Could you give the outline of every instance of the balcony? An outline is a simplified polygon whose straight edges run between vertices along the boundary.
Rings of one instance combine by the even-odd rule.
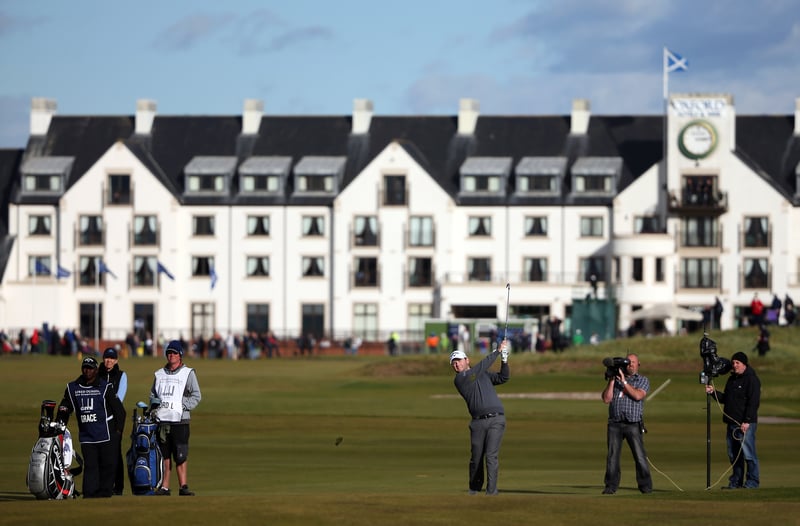
[[[727,212],[728,208],[728,199],[727,192],[716,191],[700,192],[693,191],[691,187],[684,186],[679,197],[674,191],[669,192],[668,209],[669,213],[676,215],[709,215],[718,216]]]

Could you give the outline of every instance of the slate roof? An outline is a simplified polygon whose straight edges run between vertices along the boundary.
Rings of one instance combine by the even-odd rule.
[[[0,149],[0,276],[4,276],[9,256],[13,245],[14,237],[9,235],[9,206],[15,187],[19,185],[19,169],[23,155],[23,149]]]
[[[68,189],[116,140],[120,139],[183,205],[227,204],[238,205],[330,205],[336,195],[306,195],[295,193],[292,173],[285,182],[283,195],[240,195],[237,177],[232,178],[229,195],[184,195],[184,169],[193,158],[215,156],[236,157],[238,166],[252,156],[286,156],[292,158],[292,169],[306,156],[347,158],[338,190],[345,188],[392,140],[406,150],[458,204],[508,206],[610,204],[612,196],[576,196],[571,193],[570,167],[579,157],[620,157],[624,161],[616,191],[621,191],[662,158],[663,116],[591,116],[587,135],[570,135],[570,116],[479,116],[474,135],[458,136],[456,116],[373,116],[368,134],[351,134],[351,116],[263,116],[258,135],[241,135],[242,116],[155,116],[151,136],[134,136],[134,116],[71,117],[55,115],[46,136],[30,138],[23,159],[33,156],[75,156],[75,160],[67,183]],[[795,170],[800,160],[800,139],[793,136],[793,116],[737,116],[737,155],[788,197],[798,192]],[[567,167],[559,195],[528,195],[515,193],[515,172],[510,172],[507,192],[500,196],[472,196],[459,192],[460,168],[468,157],[509,157],[514,167],[526,157],[566,157]],[[14,194],[15,202],[48,203],[48,197]]]

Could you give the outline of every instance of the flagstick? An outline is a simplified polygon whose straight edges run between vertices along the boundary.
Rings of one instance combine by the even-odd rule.
[[[96,353],[99,349],[99,293],[100,295],[99,287],[99,283],[100,269],[99,264],[96,264],[96,289],[97,295],[95,305],[95,318],[94,329],[95,351]],[[97,260],[99,263],[99,258]]]

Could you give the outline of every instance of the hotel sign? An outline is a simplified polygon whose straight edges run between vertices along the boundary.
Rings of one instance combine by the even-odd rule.
[[[670,105],[674,114],[679,117],[705,118],[714,117],[723,117],[728,106],[728,101],[726,97],[675,97],[670,100]]]

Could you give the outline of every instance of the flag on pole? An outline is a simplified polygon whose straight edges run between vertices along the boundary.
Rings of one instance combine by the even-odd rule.
[[[211,267],[210,272],[210,276],[211,282],[210,286],[212,291],[215,288],[218,278],[214,267]]]
[[[67,278],[71,276],[71,272],[59,265],[57,267],[57,271],[56,278],[59,279],[63,278]]]
[[[663,90],[663,98],[666,104],[669,92],[668,85],[668,81],[669,73],[674,72],[684,71],[688,70],[688,59],[664,47],[663,50],[663,72],[662,76]]]
[[[41,260],[37,258],[34,264],[34,271],[35,275],[46,275],[48,276],[52,274],[48,266],[44,264]]]
[[[99,263],[99,272],[102,273],[108,273],[115,279],[117,279],[117,276],[106,266],[102,260],[100,260]]]
[[[157,271],[159,274],[162,273],[166,274],[166,275],[169,279],[174,281],[175,279],[174,275],[168,271],[166,267],[159,261],[157,261]]]

